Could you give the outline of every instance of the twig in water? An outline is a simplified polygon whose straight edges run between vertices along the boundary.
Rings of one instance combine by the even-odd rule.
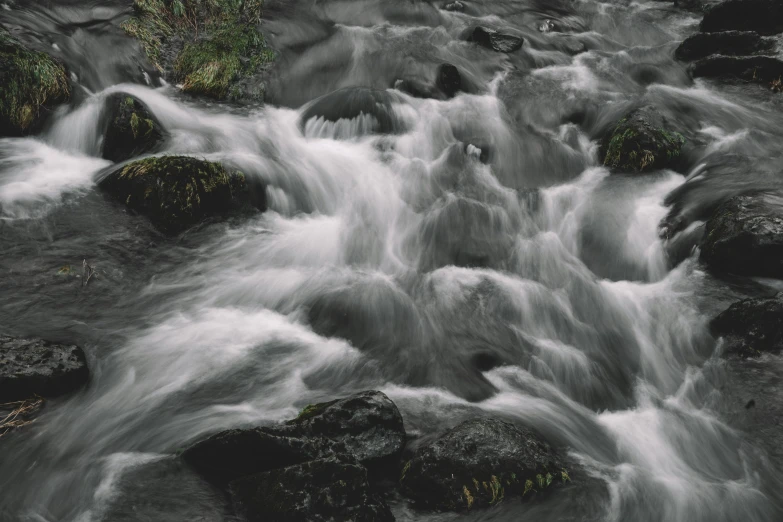
[[[30,424],[35,421],[27,418],[27,417],[34,413],[43,406],[44,399],[36,395],[32,398],[21,401],[13,402],[4,404],[0,404],[0,408],[4,408],[12,407],[13,409],[6,417],[0,420],[0,438],[10,431]]]
[[[85,258],[83,262],[82,287],[86,287],[90,279],[94,275],[95,271],[94,268],[87,263]]]

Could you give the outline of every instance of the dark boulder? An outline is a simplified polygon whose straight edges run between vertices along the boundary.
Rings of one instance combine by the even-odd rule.
[[[769,50],[774,46],[774,40],[762,37],[758,33],[751,31],[728,31],[712,33],[698,33],[686,39],[675,51],[675,58],[684,61],[691,61],[699,59],[715,54],[742,56]]]
[[[744,56],[740,57],[716,55],[700,59],[691,65],[690,72],[693,77],[711,77],[716,78],[735,77],[743,80],[761,82],[772,82],[780,78],[783,73],[783,61],[776,58],[765,56]]]
[[[462,81],[460,73],[456,66],[449,64],[441,64],[438,68],[436,83],[437,86],[444,95],[448,98],[454,97],[462,88]]]
[[[705,231],[701,245],[700,259],[713,271],[743,275],[783,278],[783,199],[780,195],[763,193],[752,195],[743,195],[732,198],[720,205],[705,226]]]
[[[686,139],[681,134],[670,129],[666,120],[655,107],[647,106],[635,110],[618,122],[610,134],[605,137],[602,144],[602,150],[604,154],[604,165],[612,169],[629,172],[642,172],[671,167],[680,154]]]
[[[480,26],[476,26],[470,33],[468,37],[468,41],[475,43],[481,46],[498,52],[509,53],[513,52],[521,48],[524,43],[524,38],[520,37],[501,33],[495,30]]]
[[[236,512],[249,522],[303,521],[390,522],[395,519],[386,503],[371,490],[366,469],[357,463],[336,458],[320,459],[243,478],[232,482],[229,488]]]
[[[78,346],[58,344],[39,339],[24,339],[0,336],[0,402],[8,402],[26,399],[32,396],[52,397],[62,395],[78,389],[88,381],[89,373],[84,353]]]
[[[280,433],[273,428],[254,428],[252,429],[235,429],[223,431],[193,445],[182,453],[182,458],[198,472],[211,481],[220,484],[225,484],[235,479],[249,475],[297,464],[335,454],[333,444],[321,438],[305,439]]]
[[[142,154],[152,151],[163,141],[164,132],[160,124],[143,103],[134,97],[123,93],[118,93],[108,97],[106,103],[107,117],[107,129],[104,136],[103,149],[103,157],[114,162],[121,162]]]
[[[466,421],[418,449],[411,460],[404,465],[400,481],[402,493],[419,507],[431,509],[461,511],[490,506],[510,497],[521,497],[525,499],[550,491],[570,478],[562,460],[550,446],[529,430],[498,419],[484,418]]]
[[[343,399],[306,406],[297,418],[280,425],[249,429],[236,429],[223,431],[197,443],[183,452],[183,458],[195,469],[214,482],[223,483],[244,476],[340,454],[356,461],[376,472],[398,462],[406,440],[402,418],[395,404],[383,392],[367,391]]]
[[[399,95],[389,91],[359,87],[351,87],[341,89],[325,95],[314,101],[305,108],[300,119],[303,130],[310,121],[319,119],[326,122],[337,122],[341,120],[353,120],[360,117],[370,117],[371,125],[367,132],[384,134],[391,133],[398,133],[404,131],[404,125],[394,112],[393,104],[402,103],[402,99]]]
[[[158,228],[169,233],[177,233],[205,218],[234,211],[266,208],[263,187],[253,191],[243,173],[229,170],[219,164],[185,156],[160,156],[134,161],[112,172],[99,182],[99,186],[115,198],[134,210],[149,217]]]
[[[402,416],[396,406],[384,393],[377,391],[367,391],[339,400],[312,405],[305,408],[296,419],[289,421],[285,426],[301,437],[323,437],[343,445],[347,453],[367,467],[373,468],[395,463],[399,458],[404,447],[406,439]]]
[[[714,334],[719,335],[725,338],[727,352],[745,357],[758,355],[762,352],[780,352],[783,348],[783,293],[779,293],[775,296],[770,298],[746,299],[735,303],[712,320],[710,326]]]
[[[702,32],[715,32],[732,30],[747,31],[756,31],[763,34],[773,34],[783,31],[783,3],[778,0],[726,0],[709,8],[706,12],[700,26]]]
[[[67,73],[63,66],[44,53],[28,50],[11,38],[0,27],[0,76],[2,83],[0,90],[0,137],[24,135],[34,131],[42,122],[53,106],[67,101],[70,97],[70,90]]]

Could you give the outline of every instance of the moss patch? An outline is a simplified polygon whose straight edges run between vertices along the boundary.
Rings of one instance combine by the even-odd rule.
[[[103,157],[116,162],[124,161],[138,155],[149,152],[158,147],[164,137],[164,130],[147,108],[143,103],[131,96],[120,94],[114,94],[107,99],[108,125],[104,136]]]
[[[44,53],[27,50],[5,33],[0,30],[0,107],[0,134],[22,134],[28,132],[40,118],[45,107],[68,100],[71,95],[66,71],[63,66]]]
[[[661,124],[663,120],[655,112],[648,109],[642,109],[619,121],[612,133],[605,147],[604,165],[613,169],[630,172],[643,172],[668,167],[680,154],[686,140],[680,133],[666,130]]]
[[[135,15],[123,24],[125,31],[139,40],[151,62],[160,70],[164,70],[164,56],[167,45],[175,36],[185,41],[184,47],[177,53],[170,65],[173,69],[175,81],[181,82],[185,92],[209,96],[214,98],[235,100],[246,96],[235,85],[237,81],[257,73],[274,60],[276,54],[266,44],[262,34],[255,27],[260,19],[262,6],[261,0],[134,0]],[[256,93],[259,98],[264,94]]]

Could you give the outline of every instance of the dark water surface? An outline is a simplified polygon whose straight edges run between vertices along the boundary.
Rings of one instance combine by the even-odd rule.
[[[32,428],[0,443],[0,521],[231,520],[220,496],[170,457],[183,446],[221,428],[258,425],[292,417],[304,405],[366,389],[382,389],[398,404],[411,436],[431,434],[482,411],[519,419],[570,450],[602,487],[532,505],[507,502],[463,520],[783,521],[783,482],[775,459],[720,415],[742,376],[728,373],[705,323],[736,297],[770,292],[780,281],[716,279],[703,271],[693,250],[707,215],[725,196],[759,188],[780,188],[781,100],[760,87],[693,82],[672,52],[701,18],[663,2],[503,0],[466,3],[465,13],[441,11],[440,4],[405,0],[268,1],[263,30],[281,56],[267,83],[268,104],[248,111],[184,97],[143,66],[138,47],[119,30],[130,1],[3,1],[0,21],[21,39],[64,59],[74,73],[76,102],[54,115],[50,126],[34,138],[0,139],[0,330],[79,343],[88,353],[93,378],[84,392],[51,403]],[[165,150],[229,163],[266,182],[270,211],[253,218],[206,224],[173,239],[96,191],[95,181],[110,163],[99,158],[103,99],[115,91],[141,98],[171,134]],[[596,140],[630,107],[653,103],[688,137],[682,175],[667,170],[642,176],[611,175],[599,164]],[[367,135],[367,120],[298,122],[309,102],[336,89],[359,86],[387,90],[395,133]],[[448,101],[415,98],[391,89],[399,79],[431,85],[443,61],[459,67],[466,92]],[[476,22],[526,37],[524,48],[512,54],[496,53],[464,41],[464,32]],[[57,274],[62,265],[79,267],[86,258],[99,272],[85,290],[76,276]],[[457,516],[417,514],[400,501],[393,505],[398,520],[451,520]],[[665,218],[673,226],[669,239],[659,239],[659,224]],[[555,32],[538,31],[545,20],[554,21]],[[469,143],[482,149],[483,157],[465,152]]]

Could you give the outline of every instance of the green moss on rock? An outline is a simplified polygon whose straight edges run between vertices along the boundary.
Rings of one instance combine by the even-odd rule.
[[[263,2],[259,0],[134,0],[134,16],[123,24],[125,31],[139,40],[151,62],[161,71],[172,70],[174,80],[181,83],[185,92],[221,99],[261,99],[264,92],[249,92],[237,86],[240,81],[262,71],[275,57],[275,53],[267,46],[262,34],[257,30],[256,25],[260,19]],[[176,40],[181,40],[185,42],[181,48],[173,49],[172,42]]]
[[[626,117],[620,120],[603,144],[604,156],[604,165],[612,169],[629,172],[645,172],[658,169],[671,167],[673,163],[680,155],[685,139],[680,133],[666,129],[666,121],[654,107],[644,107],[634,111]]]
[[[26,49],[0,29],[0,105],[0,135],[21,135],[30,132],[43,117],[48,107],[66,101],[71,97],[67,74],[65,68],[46,54]]]
[[[121,93],[110,96],[107,100],[107,126],[104,138],[103,151],[103,157],[112,161],[120,162],[153,150],[163,141],[164,132],[160,124],[144,105],[134,97]]]
[[[128,164],[110,174],[100,182],[100,186],[114,197],[136,211],[149,217],[163,231],[175,233],[202,220],[207,217],[255,207],[264,210],[264,201],[252,203],[250,191],[244,174],[238,171],[230,171],[220,164],[183,156],[162,156],[142,159]]]

